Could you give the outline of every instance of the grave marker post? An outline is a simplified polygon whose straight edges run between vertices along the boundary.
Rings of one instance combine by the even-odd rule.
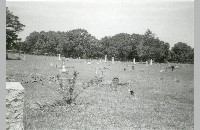
[[[114,57],[112,57],[112,64],[114,64]]]
[[[61,70],[63,73],[66,72],[65,63],[65,57],[63,57],[62,60],[62,70]]]
[[[150,65],[152,65],[152,58],[150,61]]]
[[[107,55],[105,55],[105,62],[107,62]]]
[[[23,60],[25,60],[25,51],[24,54]]]
[[[59,56],[58,60],[61,60],[60,55],[60,54],[57,55]]]
[[[133,60],[133,64],[137,64],[135,62],[135,57]]]
[[[146,61],[146,66],[148,66],[148,61]]]
[[[96,76],[98,74],[97,69],[96,67],[95,70]]]

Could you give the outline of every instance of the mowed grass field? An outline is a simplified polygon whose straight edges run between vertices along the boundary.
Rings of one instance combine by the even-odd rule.
[[[66,59],[66,69],[70,71],[76,70],[79,72],[75,90],[76,89],[80,89],[80,85],[95,77],[97,67],[97,75],[101,75],[100,68],[103,73],[103,83],[98,85],[94,85],[84,90],[78,97],[75,102],[76,104],[69,105],[51,106],[40,108],[37,103],[44,105],[47,104],[51,104],[62,99],[62,95],[58,91],[59,86],[55,81],[51,81],[49,77],[54,76],[59,72],[62,63],[58,59],[58,57],[42,56],[26,55],[26,60],[6,60],[6,69],[7,81],[15,81],[19,82],[24,86],[25,90],[24,124],[27,130],[57,130],[80,129],[93,130],[98,129],[107,130],[137,130],[141,129],[176,130],[189,130],[193,129],[194,123],[194,66],[190,65],[186,67],[182,67],[173,71],[169,70],[161,73],[160,71],[164,66],[155,64],[147,66],[144,64],[135,64],[135,70],[131,70],[132,62],[116,62],[113,64],[110,62],[97,64],[98,60],[93,60],[91,64],[86,64],[84,59]],[[118,77],[120,83],[129,83],[129,85],[123,85],[118,87],[117,91],[113,91],[110,87],[109,84],[114,77]],[[129,89],[134,91],[135,95],[134,97],[130,95]],[[38,80],[34,82],[35,75]]]

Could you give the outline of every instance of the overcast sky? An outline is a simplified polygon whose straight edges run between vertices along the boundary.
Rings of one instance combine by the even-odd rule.
[[[13,14],[18,16],[20,21],[26,26],[23,32],[20,32],[19,36],[24,40],[31,32],[36,31],[68,31],[74,29],[80,28],[85,29],[94,36],[99,39],[105,36],[112,36],[118,33],[129,33],[144,34],[147,29],[150,29],[160,39],[168,43],[172,46],[178,42],[182,42],[186,43],[194,48],[194,0],[182,0],[184,1],[176,0],[137,0],[133,1],[129,0],[72,0],[63,1],[65,0],[55,1],[50,0],[48,1],[22,1],[10,0],[6,2],[6,5]]]

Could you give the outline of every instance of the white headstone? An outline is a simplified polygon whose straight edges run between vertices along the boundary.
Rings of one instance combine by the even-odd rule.
[[[107,55],[105,55],[105,62],[107,62]]]
[[[63,57],[62,62],[62,72],[66,72],[65,63],[65,57]]]
[[[51,68],[53,66],[52,62],[51,64]]]
[[[114,57],[112,57],[112,64],[114,64]]]
[[[61,54],[58,54],[59,58],[58,60],[61,60],[60,55]]]
[[[91,64],[91,61],[90,61],[88,62],[87,63],[87,64]]]
[[[66,69],[64,64],[62,67],[62,72],[66,72]]]
[[[101,58],[99,62],[100,64],[101,62]]]
[[[133,64],[137,64],[135,62],[135,57],[133,60]]]
[[[152,65],[152,58],[150,61],[150,65]]]

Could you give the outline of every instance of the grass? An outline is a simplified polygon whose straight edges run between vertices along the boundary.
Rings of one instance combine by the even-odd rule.
[[[113,64],[109,62],[105,63],[97,64],[95,59],[93,64],[87,64],[83,62],[86,60],[71,59],[67,59],[65,66],[69,71],[76,70],[79,72],[77,82],[76,93],[81,88],[81,84],[85,83],[96,76],[95,72],[95,68],[99,69],[97,75],[101,75],[103,70],[103,83],[98,85],[94,85],[84,90],[78,97],[75,102],[77,104],[67,105],[49,105],[61,100],[62,100],[62,96],[58,91],[59,86],[56,81],[50,80],[50,77],[55,76],[59,72],[61,64],[57,57],[42,56],[26,55],[26,60],[7,60],[6,64],[6,69],[7,81],[15,81],[19,82],[24,86],[25,90],[24,124],[26,129],[30,130],[34,129],[39,130],[52,130],[81,129],[104,129],[102,130],[111,129],[115,130],[122,129],[167,129],[174,130],[172,129],[188,130],[193,129],[194,123],[194,66],[192,65],[188,66],[188,67],[160,73],[160,71],[164,65],[159,66],[155,64],[147,66],[144,64],[135,64],[135,70],[131,70],[132,66],[131,62],[116,62]],[[108,84],[114,77],[118,77],[120,83],[129,83],[129,85],[122,85],[118,87],[117,91],[113,91]],[[130,95],[129,89],[134,91],[135,95],[134,97]],[[46,107],[41,108],[36,104],[46,105]],[[51,62],[54,65],[51,67]]]

